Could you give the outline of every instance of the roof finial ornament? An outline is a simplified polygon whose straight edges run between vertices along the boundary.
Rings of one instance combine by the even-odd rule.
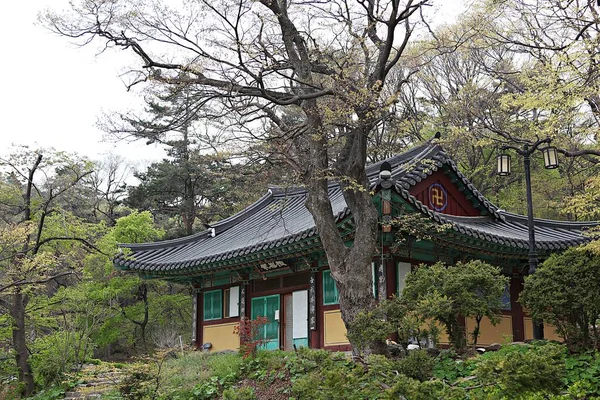
[[[391,181],[390,181],[392,174],[391,170],[392,168],[390,163],[386,161],[385,161],[381,164],[380,169],[379,178],[381,187],[385,189],[388,189],[393,185]]]

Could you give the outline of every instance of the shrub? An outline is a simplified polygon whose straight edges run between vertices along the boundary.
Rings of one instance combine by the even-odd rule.
[[[265,317],[259,316],[253,320],[247,317],[241,318],[239,324],[234,327],[233,333],[240,336],[240,352],[245,359],[250,356],[255,357],[258,349],[259,348],[266,343],[266,341],[262,334],[263,334],[263,327],[268,323],[268,319]]]
[[[437,320],[445,328],[453,347],[460,352],[466,347],[466,337],[463,326],[459,322],[459,317],[473,317],[478,321],[474,333],[474,344],[477,340],[479,321],[486,316],[493,323],[497,322],[502,303],[502,297],[508,278],[501,275],[500,269],[479,260],[475,260],[464,263],[460,262],[453,266],[447,266],[440,262],[430,266],[422,265],[407,276],[405,286],[401,296],[403,301],[410,305],[415,312],[425,318]]]
[[[565,340],[570,349],[574,351],[595,348],[600,344],[600,328],[598,324],[600,313],[600,256],[581,248],[572,248],[561,254],[554,254],[543,263],[534,274],[526,277],[523,291],[519,299],[528,309],[533,317],[550,323],[556,327],[558,332]]]
[[[348,330],[347,335],[348,339],[358,351],[362,353],[366,349],[370,348],[373,343],[382,343],[395,332],[392,324],[386,320],[383,306],[380,304],[374,309],[368,312],[362,311],[358,314],[352,322]]]
[[[505,346],[500,351],[486,354],[479,362],[474,372],[480,381],[488,395],[495,395],[501,398],[519,399],[536,392],[546,394],[557,393],[564,386],[565,370],[565,350],[563,346],[551,343],[531,346],[521,345]]]
[[[411,305],[401,297],[394,297],[380,302],[374,309],[368,312],[360,312],[351,325],[351,329],[347,333],[349,339],[356,347],[361,352],[373,343],[382,342],[396,333],[398,342],[406,352],[409,342],[415,338],[423,345],[427,340],[432,339],[436,342],[438,335],[438,329],[432,321],[427,319],[420,314],[411,309]]]
[[[427,354],[427,350],[411,350],[407,356],[398,360],[395,365],[398,371],[399,372],[411,378],[421,381],[427,380],[433,376],[433,370],[435,363],[435,359]]]

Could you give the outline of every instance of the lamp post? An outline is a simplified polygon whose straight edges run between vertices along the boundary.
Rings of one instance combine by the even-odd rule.
[[[542,144],[548,145],[539,151],[543,152],[545,169],[554,169],[558,167],[558,161],[556,148],[549,146],[551,138],[544,138],[533,143],[527,142],[523,143],[523,148],[519,148],[514,146],[506,145],[501,148],[503,150],[511,149],[523,157],[523,161],[525,176],[527,207],[528,235],[528,254],[529,274],[535,273],[538,263],[534,226],[533,207],[530,170],[531,156]],[[503,176],[511,175],[511,164],[510,155],[506,154],[500,154],[497,158],[498,175]],[[533,333],[534,339],[543,339],[544,334],[542,321],[533,321]]]

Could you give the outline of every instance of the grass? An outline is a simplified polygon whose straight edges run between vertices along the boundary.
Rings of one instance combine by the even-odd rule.
[[[192,392],[195,386],[202,381],[208,381],[212,377],[221,377],[235,375],[239,375],[243,361],[240,355],[236,353],[218,354],[213,355],[201,352],[191,352],[176,358],[170,358],[165,361],[161,368],[161,374],[163,381],[161,385],[162,391],[168,392],[173,391]]]

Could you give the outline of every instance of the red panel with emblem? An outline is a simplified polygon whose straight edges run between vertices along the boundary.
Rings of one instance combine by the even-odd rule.
[[[423,181],[418,183],[410,189],[410,193],[429,208],[433,210],[444,214],[460,216],[477,216],[481,215],[480,211],[474,207],[472,203],[466,198],[465,193],[469,193],[467,189],[460,191],[455,183],[452,182],[448,176],[441,171],[437,171]]]

